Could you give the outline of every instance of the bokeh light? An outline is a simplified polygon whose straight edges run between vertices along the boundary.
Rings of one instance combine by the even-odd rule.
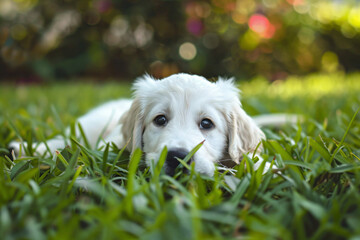
[[[195,45],[189,42],[186,42],[182,44],[181,45],[179,48],[179,55],[185,60],[193,60],[195,57],[197,53],[197,49],[196,49]]]
[[[202,34],[204,26],[203,25],[202,21],[200,19],[192,18],[187,20],[187,27],[188,31],[194,35],[196,35],[198,36]]]
[[[260,14],[255,14],[251,16],[249,20],[249,28],[260,35],[261,37],[266,38],[271,38],[274,36],[275,32],[275,26],[271,24],[269,20],[264,15]]]
[[[184,1],[126,1],[100,0],[63,1],[59,0],[45,1],[33,0],[0,0],[0,81],[26,77],[45,80],[95,76],[101,79],[115,78],[133,79],[147,71],[161,77],[176,72],[190,72],[211,77],[218,75],[237,76],[244,78],[260,75],[272,80],[292,75],[298,75],[321,71],[358,71],[360,67],[358,46],[360,45],[360,8],[357,1],[349,0],[332,1],[322,0],[315,1],[305,0],[218,0],[204,1],[200,0]]]
[[[321,60],[322,67],[324,71],[329,72],[336,72],[334,71],[338,70],[338,57],[334,52],[328,51],[324,53]]]

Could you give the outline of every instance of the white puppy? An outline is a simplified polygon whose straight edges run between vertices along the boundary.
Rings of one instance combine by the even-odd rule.
[[[95,148],[101,138],[100,145],[109,142],[114,142],[117,146],[122,147],[131,139],[127,149],[132,152],[139,147],[145,154],[146,163],[150,165],[151,161],[157,161],[164,147],[168,147],[168,154],[165,163],[165,170],[170,176],[178,165],[177,158],[183,159],[194,147],[203,141],[203,146],[197,151],[191,160],[195,162],[195,171],[212,176],[215,168],[214,163],[229,160],[239,164],[243,155],[254,151],[264,137],[263,133],[255,123],[253,119],[248,116],[242,108],[239,98],[239,91],[234,85],[232,80],[219,79],[217,82],[213,83],[200,76],[185,74],[176,74],[161,80],[156,80],[147,75],[137,79],[134,85],[134,100],[119,100],[106,103],[94,109],[78,119],[91,146]],[[48,149],[44,143],[34,144],[38,154],[42,154],[48,150],[52,151],[64,148],[67,144],[66,139],[60,137],[47,141]],[[19,143],[12,142],[11,147],[18,152],[20,148]]]

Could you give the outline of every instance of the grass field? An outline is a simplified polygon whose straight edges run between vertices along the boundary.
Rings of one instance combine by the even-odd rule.
[[[24,149],[27,157],[20,156],[13,161],[8,157],[7,144],[12,140],[21,138],[27,141],[41,141],[62,133],[67,125],[72,126],[76,117],[98,104],[109,99],[131,96],[129,84],[108,83],[101,85],[74,83],[50,84],[46,86],[0,86],[0,237],[4,239],[222,239],[360,239],[360,112],[360,74],[343,75],[339,73],[331,75],[313,75],[302,78],[292,78],[270,84],[260,78],[240,84],[244,108],[251,115],[280,112],[304,114],[304,122],[291,126],[284,126],[279,129],[264,129],[268,139],[264,143],[263,158],[277,166],[276,170],[263,175],[261,170],[255,171],[252,167],[256,159],[246,159],[237,167],[235,175],[225,172],[216,172],[213,178],[203,177],[192,171],[188,174],[182,173],[182,167],[173,178],[163,174],[159,165],[146,169],[140,159],[141,152],[136,152],[129,163],[129,154],[113,146],[99,150],[92,150],[73,141],[73,145],[53,158],[32,155],[33,149]]]

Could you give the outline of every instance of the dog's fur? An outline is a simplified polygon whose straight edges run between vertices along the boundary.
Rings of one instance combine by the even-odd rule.
[[[172,174],[177,165],[177,158],[183,158],[196,146],[203,141],[202,147],[195,154],[192,159],[195,163],[195,171],[211,176],[215,167],[214,163],[220,163],[228,159],[239,164],[243,155],[255,151],[262,139],[264,139],[264,134],[251,118],[243,111],[239,98],[239,91],[234,85],[233,80],[220,79],[213,83],[200,76],[185,74],[176,74],[161,80],[156,80],[148,75],[138,78],[134,84],[134,101],[124,99],[108,102],[94,109],[78,119],[91,146],[95,148],[99,138],[103,138],[99,145],[103,145],[109,142],[114,142],[117,146],[122,147],[131,139],[127,148],[132,152],[139,147],[145,154],[146,163],[150,165],[151,161],[157,161],[164,147],[168,147],[168,155],[165,165],[166,172]],[[66,140],[61,137],[46,141],[51,153],[56,149],[60,149],[66,147]],[[47,151],[46,144],[36,144],[38,154],[42,154]],[[165,124],[159,125],[155,119],[159,116],[165,117]],[[19,143],[12,142],[11,146],[17,152],[20,148]],[[203,120],[214,124],[204,128]]]

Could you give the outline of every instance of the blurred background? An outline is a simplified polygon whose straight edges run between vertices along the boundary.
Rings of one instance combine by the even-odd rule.
[[[131,80],[147,72],[159,78],[178,72],[187,72],[202,75],[206,77],[223,76],[234,76],[241,80],[261,76],[269,80],[284,79],[291,75],[303,75],[315,72],[352,72],[360,70],[360,0],[209,0],[205,1],[161,0],[0,0],[0,81],[28,83],[70,79],[94,79],[98,81],[105,81],[110,79]]]

